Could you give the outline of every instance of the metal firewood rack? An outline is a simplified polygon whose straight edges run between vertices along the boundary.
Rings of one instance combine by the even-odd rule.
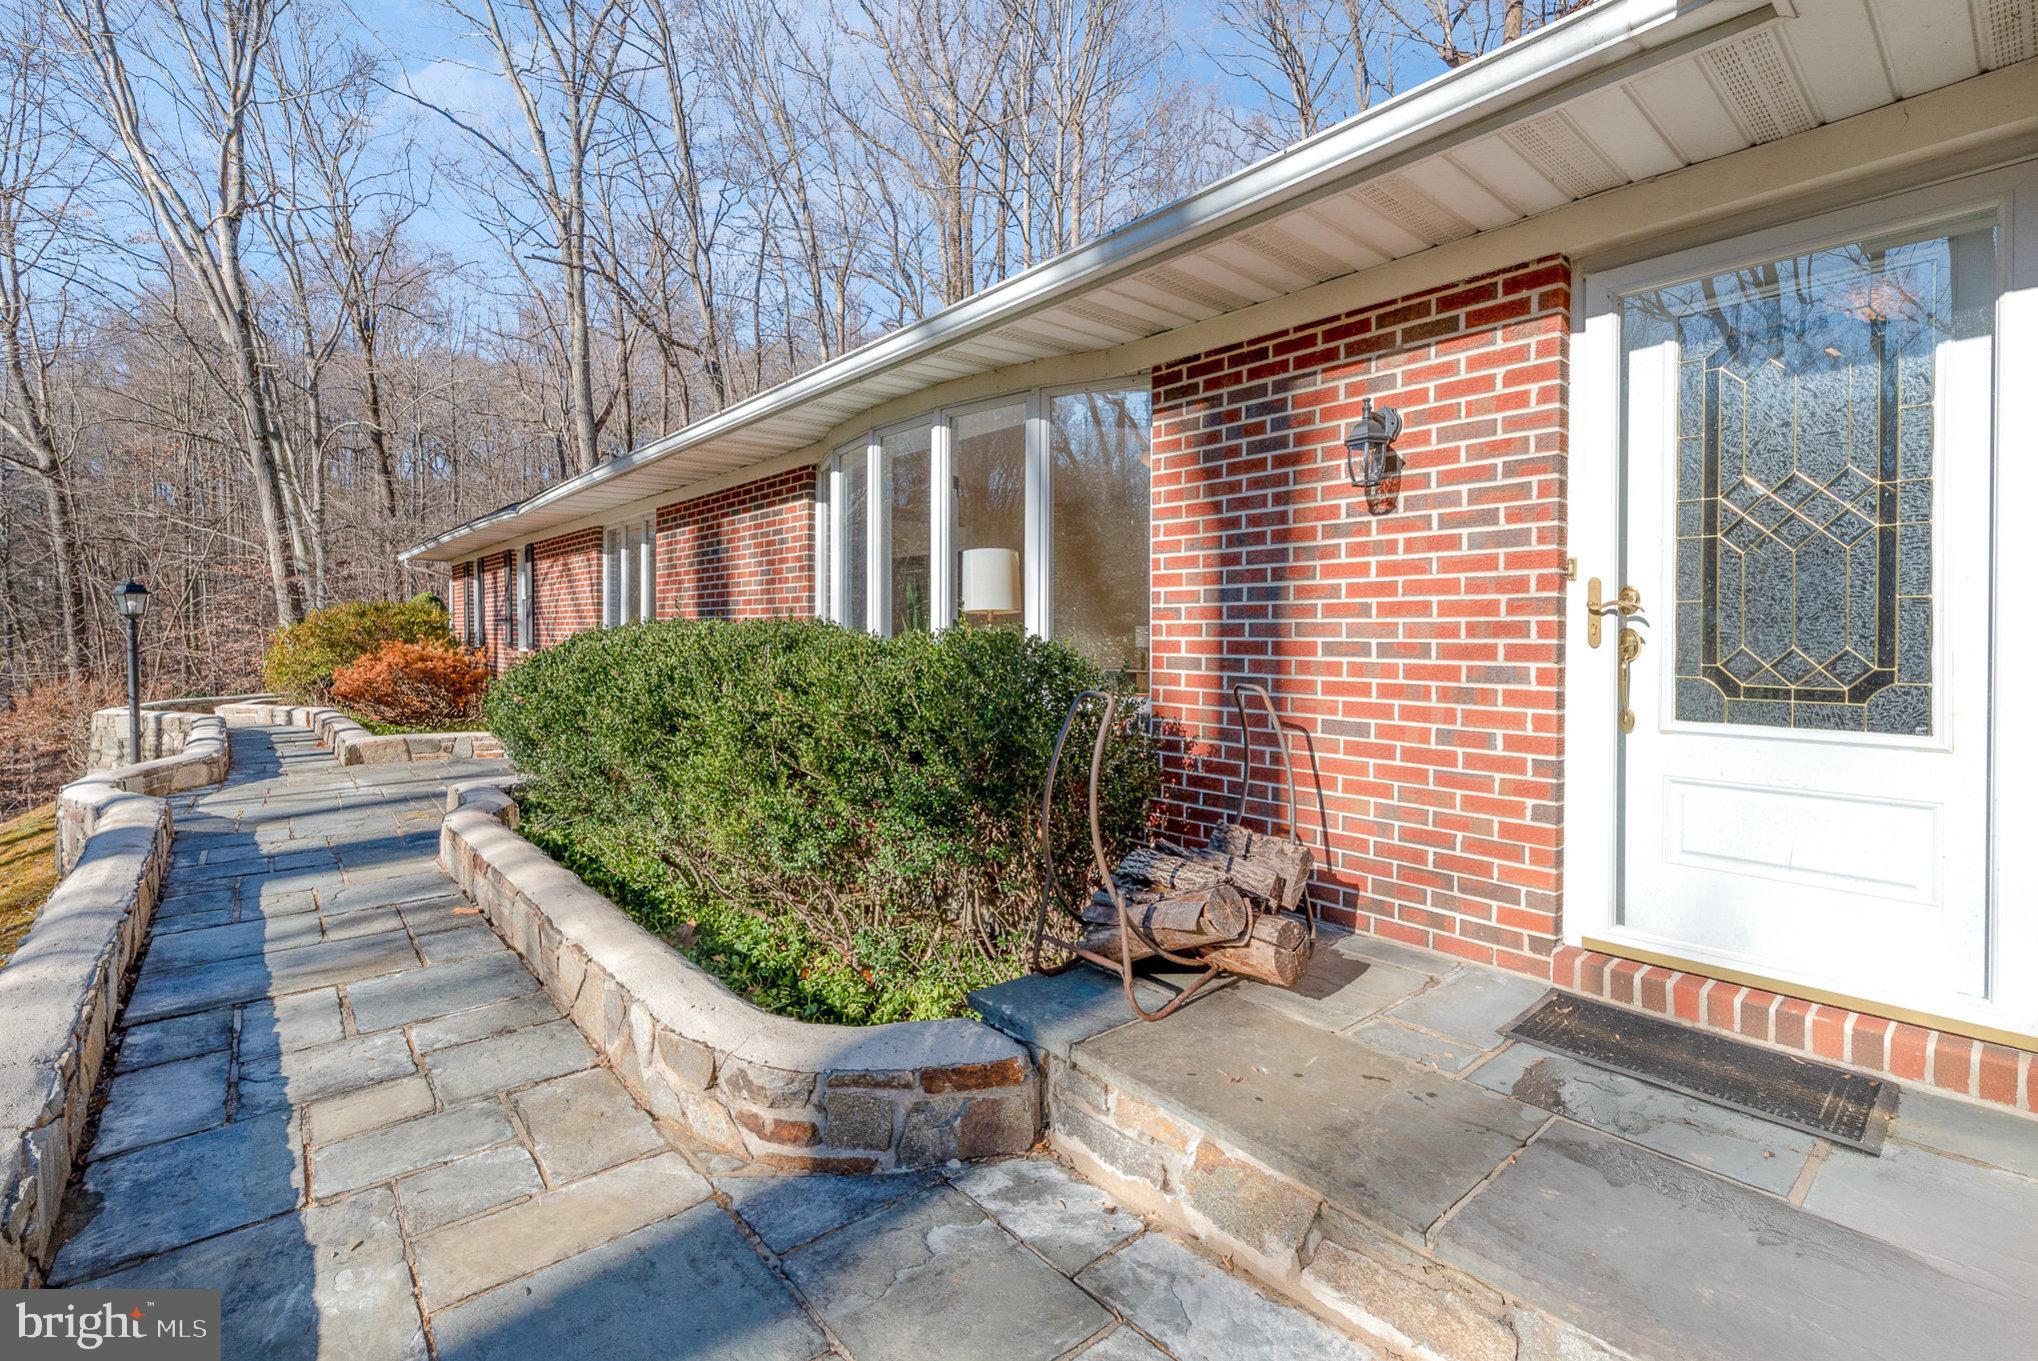
[[[1039,845],[1042,881],[1030,957],[1033,971],[1052,976],[1087,961],[1119,975],[1130,1010],[1144,1022],[1167,1017],[1225,970],[1219,963],[1165,949],[1127,907],[1125,888],[1120,884],[1103,844],[1098,796],[1103,757],[1119,711],[1120,697],[1107,691],[1087,690],[1076,696],[1062,720],[1052,751],[1042,791]],[[1068,940],[1048,931],[1056,875],[1051,835],[1053,794],[1066,740],[1084,704],[1094,700],[1104,703],[1091,755],[1088,788],[1089,829],[1094,870],[1115,911],[1118,928],[1116,957],[1088,948],[1082,940]],[[1255,699],[1264,710],[1283,770],[1283,818],[1289,840],[1301,841],[1291,736],[1302,742],[1317,807],[1318,869],[1330,865],[1327,838],[1328,821],[1312,734],[1304,724],[1281,716],[1265,686],[1242,680],[1229,686],[1243,761],[1234,821],[1244,827],[1251,802],[1255,763],[1254,728],[1247,715],[1247,698]],[[1143,949],[1169,962],[1202,970],[1190,983],[1156,1011],[1143,1009],[1136,993],[1132,942],[1136,934]],[[1312,949],[1319,919],[1313,899],[1305,886],[1300,899]],[[1049,946],[1065,955],[1058,963],[1044,963],[1043,952]],[[1156,842],[1161,848],[1181,854],[1181,848]]]

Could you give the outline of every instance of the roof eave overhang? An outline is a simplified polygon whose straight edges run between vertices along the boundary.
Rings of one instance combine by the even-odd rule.
[[[490,512],[400,553],[402,562],[456,561],[581,517],[587,512],[570,504],[589,489],[622,479],[855,383],[940,351],[1203,242],[1242,229],[1290,204],[1333,192],[1546,102],[1631,73],[1631,67],[1793,12],[1790,0],[1603,0],[1542,29],[1083,245],[750,398],[512,505]],[[758,455],[759,463],[803,445]]]

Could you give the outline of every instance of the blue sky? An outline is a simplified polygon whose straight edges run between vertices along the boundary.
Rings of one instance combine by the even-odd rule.
[[[469,35],[464,24],[435,0],[342,0],[359,21],[363,43],[386,54],[392,84],[414,90],[419,96],[480,117],[476,121],[517,120],[515,107],[488,48]],[[1249,110],[1265,98],[1250,82],[1229,74],[1203,48],[1220,30],[1209,10],[1209,0],[1163,0],[1164,25],[1177,49],[1167,65],[1168,77],[1207,87],[1223,102]],[[515,287],[503,274],[499,251],[457,186],[442,180],[433,188],[431,200],[410,222],[414,240],[460,263],[477,265],[476,282],[494,280]],[[472,142],[436,113],[393,91],[388,97],[388,117],[409,120],[416,142],[472,163]],[[1404,89],[1441,69],[1426,48],[1418,58],[1403,57],[1399,80]]]
[[[461,22],[432,0],[352,0],[351,10],[360,20],[364,42],[387,53],[395,70],[422,96],[469,111],[513,112],[499,77],[492,73],[492,55],[462,32]],[[1172,66],[1184,79],[1209,86],[1234,105],[1251,106],[1261,97],[1250,83],[1228,75],[1201,45],[1214,26],[1204,0],[1182,0],[1166,5],[1168,24],[1179,50]],[[491,248],[453,189],[441,185],[433,204],[414,224],[439,248],[462,259],[476,258]],[[418,137],[457,154],[466,151],[466,139],[436,115],[419,109],[413,102],[395,94],[390,97],[391,115],[415,117]],[[1410,69],[1404,72],[1404,85],[1435,71]]]

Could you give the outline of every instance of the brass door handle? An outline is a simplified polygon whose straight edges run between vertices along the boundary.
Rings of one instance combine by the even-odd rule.
[[[1644,639],[1637,630],[1625,626],[1620,629],[1617,646],[1619,711],[1618,725],[1622,734],[1632,733],[1636,724],[1635,716],[1630,706],[1630,665],[1640,653]]]
[[[1602,598],[1602,583],[1600,578],[1594,577],[1589,579],[1587,586],[1587,606],[1586,639],[1589,647],[1598,648],[1602,639],[1602,616],[1611,610],[1624,618],[1641,611],[1641,600],[1638,589],[1630,585],[1623,585],[1615,599],[1609,603]]]

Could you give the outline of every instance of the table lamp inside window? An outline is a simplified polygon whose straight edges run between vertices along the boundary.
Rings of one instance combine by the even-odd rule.
[[[994,626],[1018,618],[1024,608],[1020,552],[1008,548],[988,547],[966,549],[962,554],[961,613],[972,621],[982,625]]]

